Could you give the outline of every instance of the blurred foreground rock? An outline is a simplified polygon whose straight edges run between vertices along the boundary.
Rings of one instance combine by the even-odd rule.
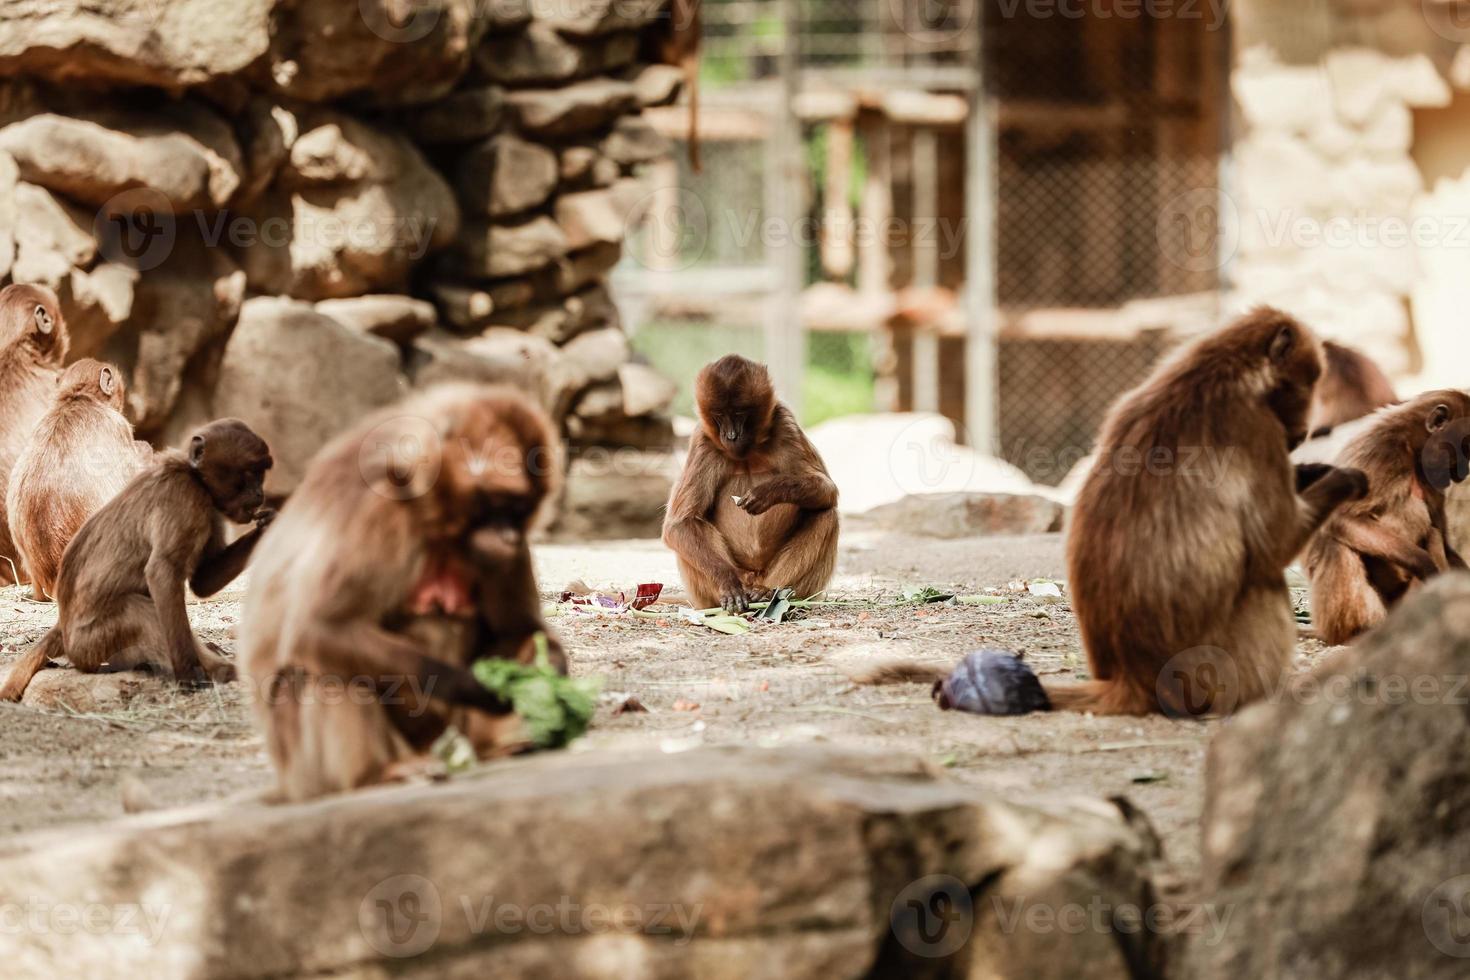
[[[134,911],[127,928],[4,930],[0,951],[14,975],[146,975],[151,977],[332,975],[821,978],[900,976],[1116,978],[1156,975],[1160,937],[1102,914],[1060,935],[1063,910],[1147,908],[1155,902],[1150,874],[1159,852],[1151,830],[1110,802],[1083,802],[1046,811],[1008,804],[903,759],[817,750],[709,749],[677,754],[556,754],[497,764],[442,785],[379,789],[297,806],[211,806],[129,817],[96,830],[16,837],[0,845],[0,903]]]
[[[1379,631],[1340,652],[1271,702],[1247,709],[1224,726],[1210,748],[1203,830],[1203,901],[1229,918],[1223,938],[1213,942],[1193,937],[1190,976],[1212,978],[1261,977],[1464,977],[1470,958],[1470,778],[1466,776],[1470,745],[1470,573],[1442,576],[1402,604]]]

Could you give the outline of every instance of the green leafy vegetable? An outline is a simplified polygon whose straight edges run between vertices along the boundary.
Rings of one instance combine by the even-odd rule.
[[[538,747],[551,748],[564,746],[584,734],[594,713],[601,680],[597,678],[573,678],[560,675],[549,663],[548,646],[544,634],[538,633],[535,638],[536,658],[532,666],[498,658],[489,658],[476,662],[471,670],[484,687],[509,702],[520,717],[532,742]]]

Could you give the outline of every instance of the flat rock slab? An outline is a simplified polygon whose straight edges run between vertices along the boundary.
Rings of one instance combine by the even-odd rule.
[[[28,928],[0,930],[0,960],[13,975],[196,977],[367,976],[788,977],[931,976],[1124,977],[1157,967],[1158,936],[1095,916],[1062,933],[1066,910],[1147,908],[1158,843],[1141,820],[1102,800],[1045,811],[1004,803],[907,760],[803,748],[771,749],[704,748],[681,753],[562,753],[495,764],[445,784],[383,788],[292,806],[235,805],[191,808],[132,817],[94,830],[20,836],[0,844],[0,907],[28,908]]]
[[[1035,534],[1062,530],[1065,509],[1060,503],[1038,495],[972,492],[913,494],[864,512],[856,518],[861,525],[922,536],[950,539],[992,534]]]
[[[67,667],[42,670],[28,685],[21,703],[27,706],[55,711],[74,711],[84,713],[113,712],[125,709],[133,702],[141,698],[167,693],[172,685],[170,681],[142,671],[121,671],[109,673],[89,674]],[[0,668],[0,684],[4,683],[10,668]]]

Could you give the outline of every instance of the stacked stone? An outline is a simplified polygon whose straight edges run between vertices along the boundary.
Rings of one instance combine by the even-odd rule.
[[[112,359],[128,372],[130,412],[142,436],[168,442],[206,416],[237,415],[255,424],[276,450],[273,490],[290,491],[311,454],[350,421],[416,387],[447,379],[508,380],[534,393],[578,442],[668,444],[671,385],[631,359],[607,285],[627,224],[642,197],[638,169],[668,149],[638,113],[678,97],[679,71],[639,61],[665,17],[667,0],[343,0],[170,0],[34,0],[0,21],[0,279],[56,288],[74,335],[73,355]]]

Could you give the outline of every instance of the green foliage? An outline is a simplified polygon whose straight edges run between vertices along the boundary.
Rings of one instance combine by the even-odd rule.
[[[476,662],[472,669],[477,680],[486,688],[512,704],[516,713],[520,716],[533,743],[542,749],[564,746],[584,734],[595,711],[600,682],[598,678],[574,678],[562,676],[550,665],[546,650],[544,635],[538,633],[537,654],[534,664],[526,665],[499,658],[489,658]]]

